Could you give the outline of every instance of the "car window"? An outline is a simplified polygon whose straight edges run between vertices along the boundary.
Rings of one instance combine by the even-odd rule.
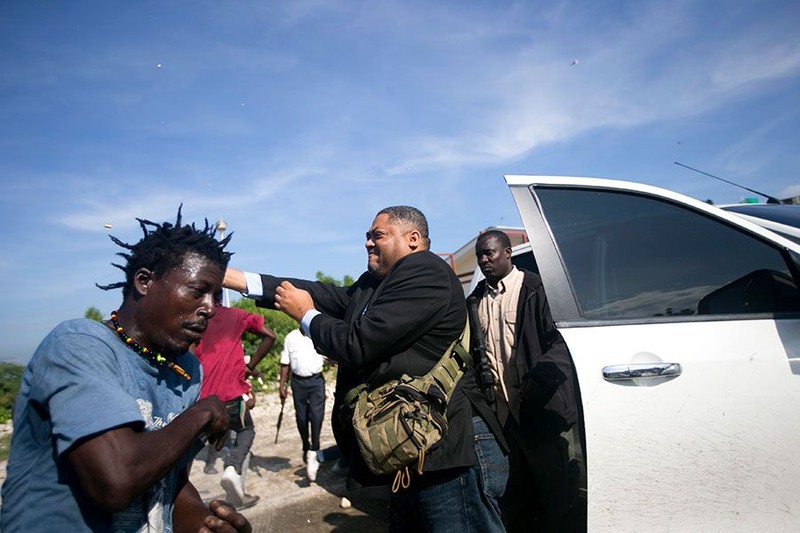
[[[681,315],[797,312],[800,308],[800,293],[781,252],[778,248],[746,232],[683,206],[658,199],[624,192],[551,188],[537,188],[537,194],[554,237],[583,317],[589,319],[636,319]]]
[[[527,249],[518,253],[512,256],[511,261],[517,268],[533,272],[539,274],[539,269],[532,252],[529,247]]]
[[[774,205],[776,204],[738,204],[740,205],[723,206],[722,209],[728,211],[752,216],[768,220],[795,227],[800,227],[800,206],[796,205],[786,204]]]
[[[796,243],[800,243],[800,235],[797,230],[800,229],[800,205],[750,204],[738,204],[740,205],[722,206],[721,209],[737,214],[753,217],[752,221]],[[774,222],[775,224],[764,223],[766,222]]]

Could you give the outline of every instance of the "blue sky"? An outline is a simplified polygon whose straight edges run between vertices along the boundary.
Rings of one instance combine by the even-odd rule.
[[[64,2],[6,0],[0,5],[0,225],[4,230],[0,260],[0,358],[25,361],[51,327],[94,306],[107,313],[120,303],[121,293],[99,291],[94,284],[119,281],[121,273],[110,265],[118,251],[108,232],[128,242],[141,236],[135,217],[172,221],[180,202],[187,220],[224,218],[234,233],[232,266],[300,277],[357,275],[365,269],[364,233],[377,210],[388,205],[414,204],[428,215],[434,252],[453,252],[486,226],[521,224],[502,175],[516,173],[606,177],[641,181],[719,203],[739,202],[748,193],[673,165],[674,160],[779,197],[800,194],[800,97],[800,6],[795,0],[750,2],[702,0],[573,2],[384,0]]]

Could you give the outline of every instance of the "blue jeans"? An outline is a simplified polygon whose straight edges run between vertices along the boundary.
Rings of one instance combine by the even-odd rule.
[[[413,476],[410,487],[390,495],[389,530],[393,533],[407,532],[450,533],[489,533],[505,531],[500,518],[498,499],[503,493],[508,475],[508,462],[482,419],[475,417],[473,423],[475,437],[474,444],[478,462],[475,466],[453,469],[441,472],[427,472],[421,477]]]
[[[475,512],[481,513],[480,521],[484,526],[484,531],[505,531],[501,521],[500,500],[504,494],[509,474],[509,459],[503,453],[494,436],[482,418],[476,416],[472,418],[475,437],[475,450],[478,457],[478,465],[472,468],[479,470],[479,484],[483,498],[483,506],[476,506]]]

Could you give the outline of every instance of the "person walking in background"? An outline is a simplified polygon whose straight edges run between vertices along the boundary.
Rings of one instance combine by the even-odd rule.
[[[573,532],[578,530],[577,506],[577,473],[571,472],[568,445],[562,434],[575,424],[577,408],[573,380],[573,366],[567,346],[554,324],[541,280],[535,273],[517,269],[511,262],[511,245],[509,237],[499,229],[481,233],[476,243],[475,250],[478,264],[486,279],[481,281],[468,299],[476,299],[481,330],[486,340],[486,355],[493,374],[495,407],[510,446],[508,482],[501,506],[505,526],[511,533],[532,531],[553,532]]]
[[[221,290],[215,297],[216,317],[210,323],[196,348],[196,354],[203,367],[203,379],[200,398],[216,396],[224,402],[230,417],[230,428],[236,434],[223,456],[224,469],[220,483],[225,490],[227,501],[240,510],[251,507],[257,503],[259,496],[246,494],[244,484],[246,471],[243,467],[250,452],[255,435],[255,429],[248,404],[252,402],[250,386],[247,378],[253,374],[258,364],[267,354],[277,338],[273,330],[266,326],[261,315],[249,313],[241,309],[221,306]],[[242,335],[247,331],[262,338],[249,362],[245,364],[245,356],[242,344]],[[216,474],[215,463],[217,456],[213,448],[209,447],[204,472],[208,474]]]
[[[69,320],[57,326],[38,347],[24,372],[13,415],[14,427],[6,479],[2,488],[0,527],[4,533],[95,531],[131,532],[150,531],[228,531],[251,532],[250,523],[229,504],[216,500],[206,506],[188,478],[188,467],[195,453],[202,447],[201,434],[221,448],[230,422],[223,403],[217,397],[199,399],[201,374],[199,362],[187,349],[198,340],[215,314],[213,296],[220,288],[230,253],[224,250],[228,239],[217,242],[207,220],[204,230],[182,224],[180,208],[175,225],[138,219],[145,236],[133,246],[111,237],[123,249],[124,265],[115,265],[125,273],[125,281],[99,287],[106,290],[122,288],[122,305],[105,324],[87,319]]]
[[[319,467],[319,463],[317,454],[320,448],[320,435],[324,416],[325,402],[325,382],[322,374],[323,364],[323,356],[317,352],[311,339],[299,329],[294,329],[286,335],[280,359],[279,395],[283,402],[288,395],[286,383],[291,370],[291,387],[297,426],[302,440],[303,452],[307,475],[310,482],[315,481]]]

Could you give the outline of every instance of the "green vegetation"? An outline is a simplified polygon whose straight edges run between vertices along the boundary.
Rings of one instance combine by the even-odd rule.
[[[343,287],[347,287],[352,286],[355,280],[350,276],[346,274],[342,280],[340,280],[332,277],[325,274],[321,271],[317,271],[316,276],[316,280],[324,283],[329,283],[338,286]]]
[[[259,364],[257,369],[262,375],[264,382],[263,387],[257,380],[253,380],[253,388],[257,391],[276,389],[279,373],[279,361],[285,337],[291,331],[297,327],[297,322],[279,311],[258,308],[252,299],[243,298],[233,303],[232,307],[239,308],[251,313],[263,316],[265,320],[265,324],[275,332],[277,338],[270,351]],[[245,354],[249,356],[253,355],[258,345],[262,341],[260,337],[250,333],[246,333],[243,337],[243,345]]]
[[[18,364],[7,362],[0,362],[0,423],[4,424],[10,421],[12,417],[13,407],[20,385],[22,375],[24,371],[24,367]],[[10,450],[11,432],[0,434],[0,461],[7,460]]]
[[[19,389],[24,367],[14,363],[4,362],[0,362],[0,423],[4,423],[10,420],[12,415],[13,405]]]
[[[97,307],[91,306],[85,312],[84,317],[88,319],[93,320],[100,322],[104,322],[104,317],[101,311]]]
[[[0,437],[0,461],[7,460],[10,453],[10,449],[12,433],[10,432],[1,436]]]

